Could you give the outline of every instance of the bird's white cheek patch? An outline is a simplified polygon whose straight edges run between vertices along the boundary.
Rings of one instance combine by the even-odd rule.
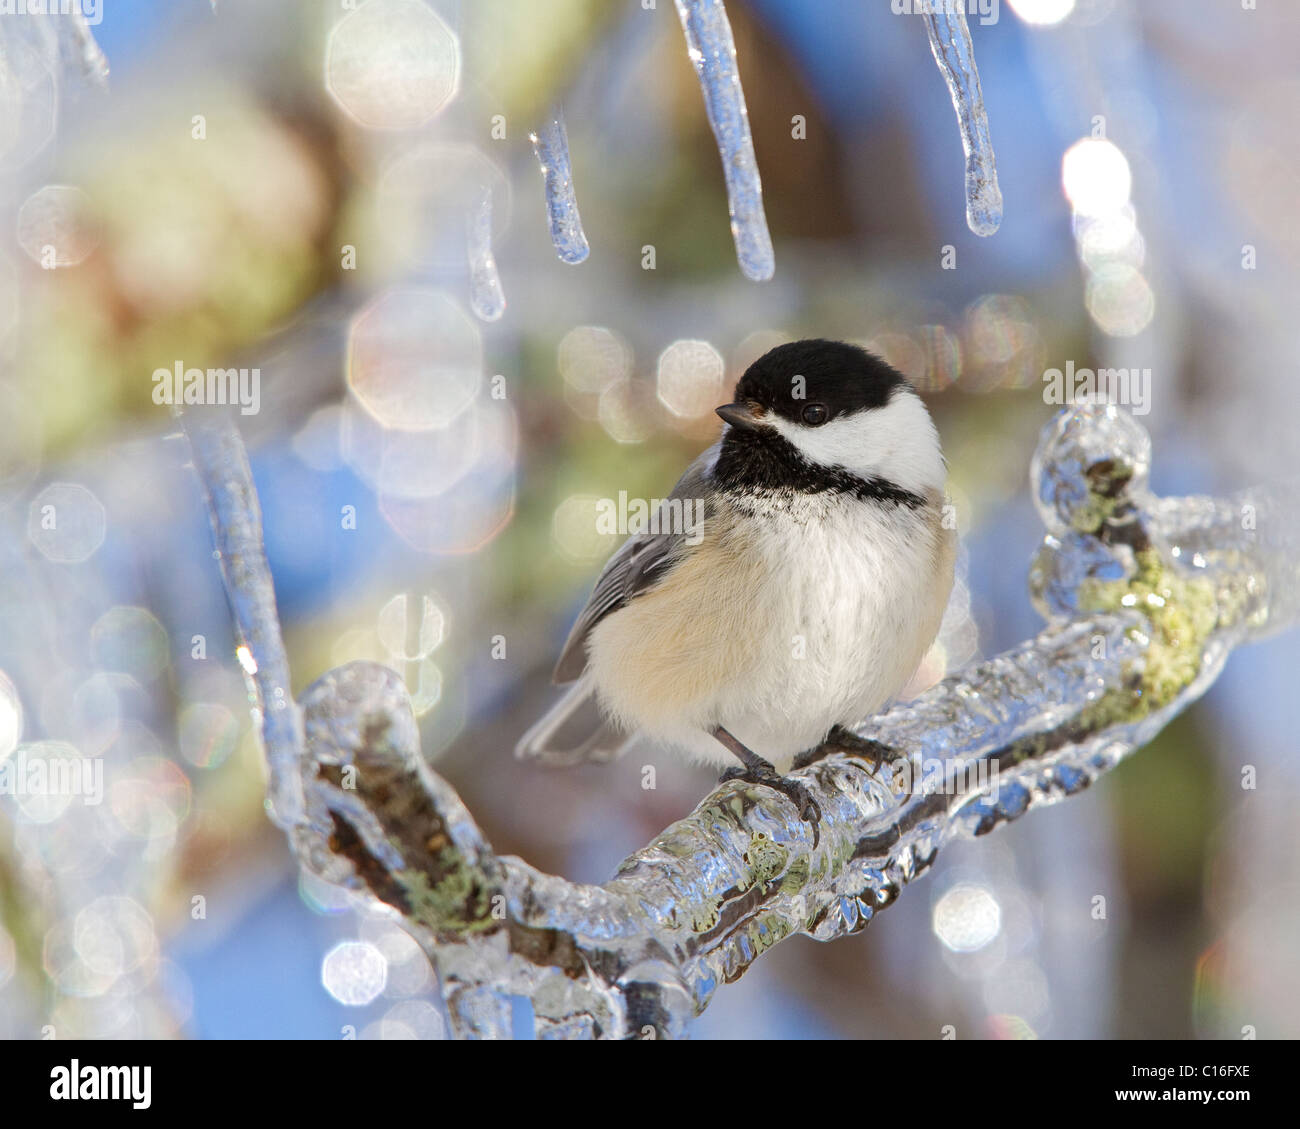
[[[809,460],[822,466],[841,466],[858,474],[870,469],[872,462],[870,445],[876,433],[865,413],[857,413],[853,415],[840,417],[818,427],[802,426],[780,418],[773,420],[777,430]]]
[[[863,477],[877,476],[919,493],[929,489],[942,489],[946,477],[937,434],[924,404],[914,394],[899,392],[885,407],[838,417],[819,427],[803,426],[775,416],[771,420],[772,426],[810,461],[826,467],[839,466]]]

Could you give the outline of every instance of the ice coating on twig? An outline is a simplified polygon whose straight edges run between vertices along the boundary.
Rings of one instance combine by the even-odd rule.
[[[775,268],[773,247],[764,211],[761,185],[737,63],[733,36],[722,0],[674,0],[687,42],[689,55],[699,78],[707,112],[720,151],[727,190],[732,232],[740,268],[747,278],[760,282],[772,278]]]
[[[1252,491],[1232,499],[1157,499],[1145,488],[1151,445],[1137,422],[1111,406],[1066,409],[1045,430],[1033,463],[1033,489],[1048,528],[1031,580],[1032,595],[1050,622],[1036,638],[951,676],[917,699],[869,720],[861,731],[886,748],[882,769],[833,746],[797,773],[824,813],[817,842],[785,796],[761,785],[729,781],[621,866],[602,887],[540,873],[518,858],[497,856],[452,788],[424,762],[408,694],[397,672],[375,663],[353,663],[328,673],[304,692],[306,818],[290,832],[299,859],[319,876],[346,885],[393,916],[419,941],[435,966],[453,1030],[459,1037],[500,1038],[510,1034],[510,995],[531,999],[536,1033],[543,1038],[679,1037],[720,986],[739,976],[772,945],[797,932],[828,940],[860,930],[928,868],[946,842],[986,833],[1025,812],[1075,794],[1146,742],[1212,684],[1234,646],[1300,622],[1300,541],[1294,497]],[[209,497],[231,605],[249,647],[287,678],[246,463],[234,429],[201,428],[184,416]],[[273,712],[263,718],[275,788],[296,739]]]
[[[220,569],[239,638],[247,652],[240,655],[270,772],[268,803],[270,814],[279,826],[287,828],[302,820],[304,809],[300,764],[304,743],[301,711],[292,698],[289,667],[279,624],[273,583],[264,549],[260,507],[244,447],[237,432],[225,413],[178,411],[208,503]]]
[[[582,224],[577,204],[565,125],[561,110],[557,106],[540,129],[530,135],[543,178],[551,238],[558,257],[565,263],[574,264],[583,262],[589,256],[589,246]]]
[[[925,6],[924,17],[933,55],[946,82],[957,114],[965,157],[965,191],[967,224],[976,235],[993,235],[1001,225],[1003,204],[980,80],[963,3],[938,2]]]
[[[482,185],[476,191],[476,198],[470,207],[466,217],[467,251],[470,279],[471,306],[477,317],[484,321],[494,321],[500,319],[505,311],[506,303],[492,247],[492,203],[491,188]]]

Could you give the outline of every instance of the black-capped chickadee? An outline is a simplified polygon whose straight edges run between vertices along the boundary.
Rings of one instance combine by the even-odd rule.
[[[813,806],[802,786],[781,776],[799,755],[834,735],[839,744],[871,746],[847,730],[882,707],[909,682],[938,633],[953,582],[955,537],[942,520],[946,467],[933,421],[911,384],[886,362],[855,346],[821,339],[781,345],[754,362],[735,387],[735,401],[716,409],[727,425],[719,442],[693,461],[647,530],[631,536],[609,560],[571,631],[555,670],[554,681],[576,685],[519,743],[519,756],[544,760],[605,759],[639,734],[681,749],[696,760],[745,766],[735,774],[776,787],[794,799],[807,819]],[[558,734],[593,701],[601,710],[594,729],[578,748],[562,749]],[[696,526],[684,527],[679,514],[703,514]]]

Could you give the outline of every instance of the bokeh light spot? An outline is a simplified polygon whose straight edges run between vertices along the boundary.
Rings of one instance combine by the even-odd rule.
[[[653,433],[658,409],[657,399],[648,386],[639,381],[621,380],[608,385],[599,398],[598,419],[607,433],[619,443],[630,444],[642,442]]]
[[[954,952],[975,952],[987,945],[996,937],[1001,927],[1001,910],[996,898],[985,887],[969,884],[959,884],[944,893],[935,904],[932,915],[932,930],[942,943]]]
[[[478,392],[482,375],[482,345],[478,329],[452,298],[438,291],[419,289],[391,289],[357,316],[350,335],[348,381],[354,397],[382,425],[404,431],[445,427],[469,407]]]
[[[423,0],[371,0],[341,19],[329,34],[325,59],[325,86],[343,111],[364,127],[379,129],[410,129],[422,125],[444,108],[454,97],[459,79],[460,51],[456,35]]]
[[[445,630],[445,615],[441,607],[428,595],[422,596],[419,607],[419,622],[413,622],[415,609],[405,593],[399,593],[387,602],[380,611],[378,619],[378,634],[383,645],[395,658],[405,661],[417,661],[426,657],[442,643]]]
[[[887,331],[878,334],[862,344],[866,349],[884,360],[914,383],[924,380],[927,369],[925,352],[912,337],[904,333]]]
[[[610,554],[617,545],[618,537],[600,531],[598,520],[598,506],[601,500],[594,495],[576,494],[564,499],[555,510],[552,521],[553,542],[563,557],[574,563],[585,564],[602,559]]]
[[[66,185],[47,185],[28,197],[19,210],[17,218],[17,241],[34,261],[46,269],[73,266],[83,262],[95,249],[99,241],[97,229],[91,219],[87,197],[79,188]]]
[[[1123,263],[1115,263],[1104,266],[1089,277],[1086,288],[1085,301],[1088,310],[1099,329],[1110,336],[1125,337],[1137,335],[1150,323],[1155,311],[1155,296],[1142,273],[1136,269]]]
[[[383,1040],[440,1040],[446,1038],[446,1026],[442,1015],[432,1004],[422,1000],[408,1000],[397,1004],[389,1010],[379,1022],[366,1030]]]
[[[9,759],[5,767],[10,770],[8,785],[14,792],[14,797],[25,820],[34,824],[50,824],[62,817],[74,800],[81,798],[95,798],[96,782],[102,787],[102,775],[97,778],[95,774],[96,765],[71,744],[58,741],[41,741],[20,747]]]
[[[730,366],[734,378],[738,379],[749,367],[755,361],[775,347],[793,341],[793,337],[787,332],[775,329],[763,329],[752,332],[742,339],[732,351],[730,358]]]
[[[443,678],[441,670],[432,659],[426,658],[419,661],[415,669],[413,677],[408,678],[408,689],[414,714],[418,717],[422,717],[436,706],[442,700],[443,686]]]
[[[425,144],[406,151],[386,167],[375,194],[376,220],[390,247],[401,261],[414,265],[450,269],[463,269],[467,259],[467,222],[489,199],[491,214],[488,236],[494,242],[508,229],[512,207],[511,186],[504,174],[480,149],[464,144]]]
[[[101,896],[80,911],[73,922],[73,944],[78,955],[91,971],[115,978],[154,962],[158,954],[158,943],[152,918],[136,901],[123,896]]]
[[[387,978],[387,960],[375,945],[362,941],[347,941],[337,945],[327,953],[322,962],[322,983],[331,996],[346,1006],[365,1006],[374,1001],[384,990]]]
[[[632,354],[628,345],[620,336],[607,328],[596,326],[577,326],[566,333],[560,342],[557,351],[557,364],[561,376],[567,386],[581,393],[597,395],[613,382],[627,378],[631,371]]]
[[[28,535],[35,548],[51,561],[59,563],[80,563],[90,558],[104,541],[107,521],[105,508],[87,487],[72,483],[52,483],[40,492],[32,502],[29,514]]]
[[[1126,206],[1103,216],[1090,217],[1076,216],[1075,228],[1080,257],[1087,267],[1094,270],[1099,269],[1109,263],[1116,262],[1139,268],[1143,265],[1145,257],[1145,243],[1137,225],[1135,213],[1131,205]]]
[[[199,768],[212,769],[225,762],[236,747],[239,733],[239,724],[232,712],[220,703],[193,703],[183,710],[178,721],[178,743],[182,756],[191,764]]]
[[[140,840],[158,842],[164,849],[173,841],[180,826],[189,813],[191,794],[190,783],[181,768],[171,761],[160,757],[139,756],[125,768],[115,770],[109,800],[114,817],[127,833]]]
[[[1052,26],[1060,23],[1069,17],[1075,9],[1076,0],[1007,0],[1018,17],[1027,24],[1035,26]]]
[[[169,641],[165,630],[155,616],[144,608],[129,606],[112,607],[98,619],[91,629],[91,649],[95,662],[104,669],[127,674],[142,684],[149,683],[168,666],[169,658]]]
[[[1076,143],[1067,150],[1062,159],[1062,183],[1065,194],[1077,213],[1087,216],[1104,216],[1119,210],[1128,203],[1131,189],[1131,174],[1128,162],[1121,150],[1106,138],[1086,138]]]
[[[990,391],[994,389],[1027,387],[1040,378],[1042,355],[1042,343],[1031,311],[1023,299],[1011,295],[987,294],[972,303],[964,312],[962,333],[966,361],[959,381],[969,391]]]
[[[724,401],[725,363],[720,353],[707,341],[684,339],[673,342],[659,356],[656,385],[658,399],[671,412],[680,418],[693,419],[705,416]]]
[[[52,926],[45,935],[42,948],[42,963],[46,974],[60,992],[68,996],[84,998],[101,996],[111,988],[118,977],[115,973],[94,970],[77,949],[75,920],[65,919]]]

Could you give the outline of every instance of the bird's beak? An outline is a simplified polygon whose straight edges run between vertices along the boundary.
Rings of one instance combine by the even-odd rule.
[[[757,405],[744,401],[726,404],[716,408],[716,413],[725,421],[735,427],[748,430],[753,430],[762,426],[762,422],[757,413]]]

